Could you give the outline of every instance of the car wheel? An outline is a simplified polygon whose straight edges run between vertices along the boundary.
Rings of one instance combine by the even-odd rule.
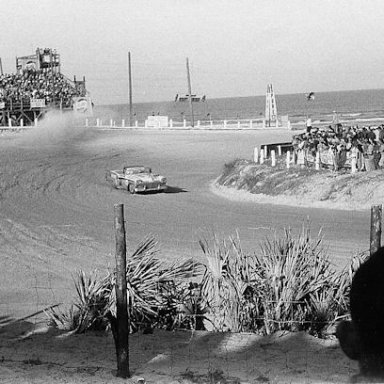
[[[128,190],[131,194],[135,194],[135,189],[133,184],[128,184]]]

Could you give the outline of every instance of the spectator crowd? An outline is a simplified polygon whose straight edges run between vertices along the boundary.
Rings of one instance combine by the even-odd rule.
[[[46,105],[53,103],[60,103],[63,108],[72,106],[72,97],[81,96],[85,96],[85,88],[74,85],[63,74],[49,70],[47,71],[26,71],[21,74],[6,74],[0,75],[0,102],[10,101],[16,103],[26,99],[43,99]]]
[[[341,124],[336,124],[332,126],[316,128],[317,127],[307,127],[306,132],[294,136],[292,142],[297,163],[303,167],[316,161],[317,155],[321,164],[330,167],[335,171],[352,166],[353,161],[356,165],[356,171],[370,171],[384,167],[384,124],[377,126],[344,126]]]

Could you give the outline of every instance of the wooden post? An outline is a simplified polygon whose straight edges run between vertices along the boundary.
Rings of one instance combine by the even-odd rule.
[[[189,61],[187,57],[186,59],[187,78],[188,84],[189,102],[190,107],[191,119],[191,126],[193,129],[194,125],[194,117],[193,104],[192,97],[191,82],[190,78]]]
[[[316,170],[320,170],[320,153],[318,150],[316,153],[315,164],[315,168]]]
[[[282,154],[282,148],[280,144],[277,148],[278,148],[278,156],[281,156]]]
[[[264,156],[266,160],[268,157],[268,149],[266,145],[264,147]]]
[[[250,129],[253,129],[253,122],[254,121],[250,120],[250,127],[249,125]]]
[[[132,84],[131,65],[131,55],[129,51],[128,53],[128,66],[129,84],[129,126],[132,127],[133,125],[133,115],[132,92]]]
[[[128,341],[129,335],[129,324],[127,300],[126,262],[126,243],[124,217],[124,204],[115,204],[114,209],[115,217],[114,215],[116,247],[116,283],[115,287],[116,299],[116,324],[117,338],[116,342],[117,368],[117,377],[126,378],[130,376],[129,369],[129,345]]]
[[[370,255],[374,254],[381,246],[381,234],[382,212],[382,205],[375,205],[371,206],[371,217],[370,240]]]
[[[287,151],[286,158],[286,168],[289,169],[290,167],[290,151]]]
[[[254,162],[257,163],[258,163],[258,147],[255,147],[254,150]]]
[[[125,125],[125,121],[126,120],[122,119],[122,126],[124,129]]]

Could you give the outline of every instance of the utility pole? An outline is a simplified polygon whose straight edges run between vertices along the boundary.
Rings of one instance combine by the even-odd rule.
[[[190,106],[191,120],[191,127],[194,127],[194,115],[193,110],[192,97],[191,84],[189,66],[189,61],[187,57],[186,60],[187,74],[188,84],[189,102]]]
[[[3,75],[3,70],[1,57],[0,59],[0,74]]]
[[[133,125],[133,116],[132,97],[132,84],[131,65],[131,56],[129,51],[128,54],[128,65],[129,83],[129,123],[131,128]]]

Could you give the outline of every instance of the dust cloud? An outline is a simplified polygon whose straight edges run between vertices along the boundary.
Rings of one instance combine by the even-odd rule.
[[[78,137],[84,136],[87,129],[84,123],[84,118],[80,118],[73,112],[48,111],[43,119],[39,120],[38,125],[28,128],[23,134],[21,138],[21,144],[28,145],[33,145],[37,147],[64,144],[72,141]]]

